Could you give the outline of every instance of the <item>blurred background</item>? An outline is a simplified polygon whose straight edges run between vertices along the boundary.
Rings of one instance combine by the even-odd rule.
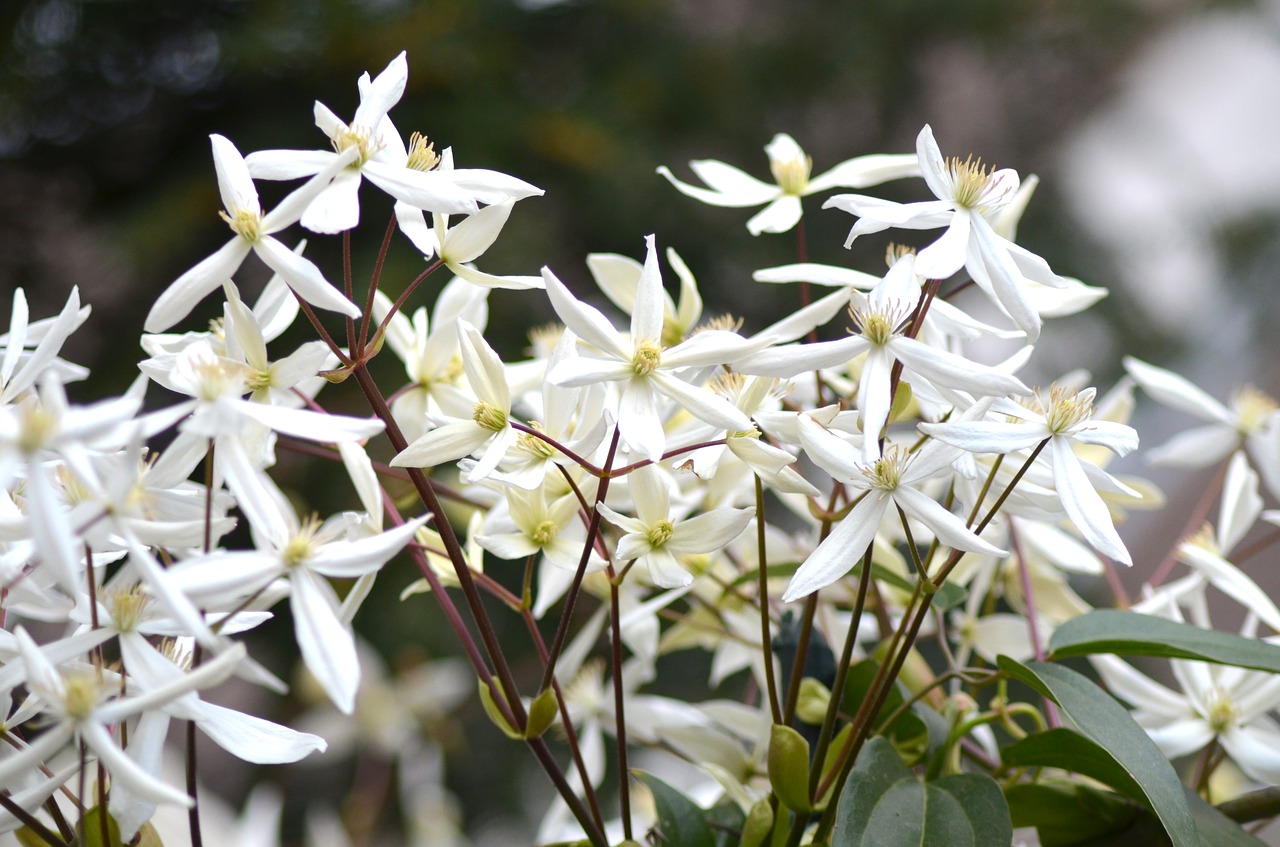
[[[788,132],[812,155],[815,175],[853,155],[911,151],[922,124],[930,123],[945,155],[973,155],[1043,180],[1018,237],[1060,272],[1112,289],[1109,298],[1087,314],[1049,324],[1032,379],[1045,383],[1072,367],[1090,368],[1096,385],[1112,385],[1124,352],[1179,371],[1221,399],[1246,381],[1277,395],[1277,262],[1280,258],[1280,4],[1273,0],[969,0],[883,0],[853,3],[753,0],[276,0],[5,0],[0,8],[0,296],[25,287],[35,317],[56,313],[74,284],[95,312],[66,353],[96,373],[81,399],[121,390],[136,374],[136,338],[149,303],[172,279],[226,241],[207,135],[226,134],[242,151],[325,146],[311,116],[315,99],[347,119],[356,107],[358,74],[379,72],[401,50],[408,51],[410,85],[392,116],[404,135],[416,130],[454,152],[458,166],[500,169],[542,187],[547,195],[518,204],[502,238],[481,263],[487,272],[533,274],[547,264],[580,293],[590,289],[583,258],[591,251],[641,256],[646,233],[679,251],[698,278],[710,314],[731,310],[755,330],[795,306],[795,290],[751,283],[752,269],[795,261],[794,235],[750,237],[743,226],[751,211],[706,207],[680,195],[654,172],[663,163],[687,180],[691,158],[720,159],[769,180],[763,147],[776,132]],[[449,724],[472,716],[419,717],[436,734],[459,820],[479,843],[520,843],[522,821],[541,812],[549,795],[538,774],[509,780],[502,761],[463,746]],[[405,575],[358,624],[389,664],[422,669],[454,652],[428,601],[396,602]],[[334,755],[320,766],[267,776],[287,789],[286,819],[296,822],[308,797],[335,804],[363,786],[366,815],[394,808],[395,777],[381,764]],[[1138,555],[1134,586],[1159,562],[1208,475],[1158,476],[1173,504],[1168,523],[1137,517],[1123,532]],[[806,200],[809,259],[873,270],[881,266],[884,241],[869,238],[844,251],[850,215],[820,209],[822,196]],[[496,292],[489,335],[503,354],[520,354],[528,325],[552,318],[542,299],[525,293]],[[357,279],[370,268],[391,205],[367,190],[355,247]],[[422,270],[422,258],[402,239],[393,248],[385,279],[394,290]],[[1187,421],[1147,406],[1136,422],[1147,444],[1158,443]],[[230,763],[216,789],[238,808],[252,775]],[[339,239],[313,237],[307,253],[338,279]],[[253,297],[265,273],[247,263],[240,284]],[[922,185],[887,186],[894,199],[924,199]],[[300,475],[294,483],[315,500],[324,480]],[[213,315],[211,299],[184,325],[196,329]],[[265,185],[267,206],[286,189]],[[521,789],[498,797],[495,784]]]

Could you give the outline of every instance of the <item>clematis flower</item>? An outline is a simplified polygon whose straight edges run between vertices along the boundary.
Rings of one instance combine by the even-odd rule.
[[[632,472],[627,478],[637,517],[628,517],[602,503],[598,505],[601,515],[625,532],[616,549],[616,558],[623,560],[636,560],[647,567],[653,584],[663,588],[674,588],[690,584],[694,578],[677,560],[676,555],[707,553],[725,546],[746,528],[754,514],[754,509],[715,509],[687,519],[673,519],[670,506],[670,492],[664,478],[655,466],[649,465]]]
[[[1243,386],[1233,394],[1228,404],[1223,404],[1178,374],[1149,364],[1133,357],[1125,357],[1123,363],[1127,372],[1144,391],[1160,404],[1205,421],[1205,425],[1189,429],[1147,452],[1148,461],[1155,464],[1186,468],[1203,467],[1225,459],[1234,450],[1246,447],[1271,492],[1280,496],[1280,407],[1275,400],[1252,386]]]
[[[879,454],[878,437],[888,420],[891,401],[891,375],[895,361],[903,363],[905,380],[910,384],[922,378],[941,391],[966,391],[979,396],[1000,396],[1029,390],[1018,378],[992,367],[984,366],[907,336],[905,330],[922,294],[910,254],[897,260],[881,282],[866,296],[864,305],[850,310],[860,333],[839,340],[773,348],[748,356],[736,368],[745,373],[790,377],[802,372],[841,365],[866,352],[857,391],[857,406],[862,412],[864,432],[868,435],[863,444],[863,462],[872,462]]]
[[[264,215],[245,160],[231,142],[221,135],[213,134],[211,140],[220,191],[225,210],[221,215],[236,236],[222,248],[180,276],[157,298],[148,315],[144,328],[150,333],[162,332],[186,316],[197,302],[231,277],[251,250],[290,285],[300,297],[315,306],[353,317],[359,317],[359,309],[330,285],[313,263],[287,248],[272,235],[298,221],[309,204],[324,191],[336,174],[356,159],[354,148],[332,156],[324,168],[317,169],[309,181],[286,197],[275,209]]]
[[[476,328],[459,318],[458,335],[468,381],[477,398],[470,420],[454,420],[426,433],[410,444],[393,459],[391,465],[398,467],[430,467],[477,453],[481,454],[480,461],[466,473],[466,481],[474,482],[486,477],[496,468],[508,449],[516,443],[519,434],[510,425],[511,399],[501,360]]]
[[[801,197],[836,187],[861,189],[895,179],[919,175],[920,170],[914,155],[870,155],[851,159],[816,177],[811,178],[812,160],[790,135],[779,133],[765,148],[776,184],[765,183],[728,164],[712,160],[697,160],[690,162],[690,168],[708,187],[700,187],[680,181],[664,166],[657,169],[681,193],[711,205],[726,207],[744,207],[768,204],[747,222],[747,228],[753,236],[763,232],[778,233],[789,231],[800,221],[802,214]]]
[[[1175,758],[1191,754],[1216,741],[1245,774],[1265,784],[1280,783],[1280,725],[1269,713],[1280,706],[1280,675],[1235,667],[1183,660],[1170,660],[1170,667],[1181,691],[1176,691],[1144,675],[1116,656],[1097,655],[1089,657],[1109,690],[1133,706],[1132,715],[1166,756]],[[1155,595],[1134,606],[1134,610],[1183,621],[1182,606],[1187,607],[1192,624],[1211,630],[1203,581],[1189,588],[1172,582]],[[1246,638],[1256,638],[1256,618],[1249,614],[1240,633]]]
[[[276,488],[272,492],[277,519],[266,522],[248,513],[259,545],[256,551],[219,551],[185,560],[166,572],[172,584],[200,605],[234,604],[257,594],[276,580],[287,578],[290,585],[290,604],[297,641],[305,663],[339,709],[351,713],[360,675],[353,633],[349,623],[340,617],[339,599],[325,578],[355,578],[377,571],[407,543],[427,518],[417,518],[386,532],[350,541],[343,536],[343,520],[331,521],[323,525],[317,520],[301,521]]]
[[[1028,342],[1036,341],[1042,321],[1026,295],[1027,280],[1057,289],[1066,285],[1049,267],[1044,260],[998,234],[994,226],[1017,195],[1019,182],[1016,172],[1009,169],[996,170],[984,167],[980,161],[943,158],[928,124],[917,137],[917,154],[921,173],[937,200],[905,204],[859,195],[840,195],[830,198],[823,207],[835,207],[859,216],[846,242],[846,248],[861,234],[878,232],[891,227],[911,229],[947,228],[939,239],[919,252],[916,272],[930,279],[946,279],[964,266],[978,286],[1011,317],[1016,325],[1026,333]]]
[[[42,710],[50,719],[48,729],[23,750],[0,760],[0,785],[8,786],[77,737],[96,755],[116,783],[127,785],[137,796],[156,802],[190,806],[192,801],[185,792],[163,783],[149,774],[124,752],[114,739],[111,728],[126,718],[162,706],[196,689],[214,685],[224,680],[245,656],[244,646],[237,644],[209,662],[163,686],[125,697],[111,697],[118,687],[93,671],[59,671],[21,626],[14,634],[26,673],[26,686],[39,700]]]
[[[737,432],[751,428],[748,417],[722,397],[683,380],[674,371],[710,367],[734,361],[768,343],[769,338],[750,340],[725,330],[707,330],[669,348],[663,344],[663,291],[653,236],[648,236],[646,262],[637,288],[629,335],[617,332],[601,312],[578,301],[548,268],[543,271],[552,304],[564,324],[599,354],[599,358],[584,356],[566,359],[548,373],[547,379],[555,384],[572,387],[610,381],[621,383],[618,424],[622,439],[639,454],[653,461],[660,458],[666,446],[657,398],[663,395],[705,422]]]
[[[961,452],[938,441],[929,443],[913,454],[897,445],[890,445],[880,457],[869,463],[863,461],[857,448],[825,429],[810,417],[802,415],[797,418],[800,440],[808,456],[836,480],[849,486],[861,496],[846,516],[798,568],[783,596],[785,602],[796,600],[836,581],[855,566],[873,541],[890,506],[895,506],[925,526],[942,542],[956,549],[1001,556],[1006,552],[979,538],[956,516],[919,489],[921,485],[941,473],[948,472]]]
[[[1097,419],[1093,416],[1094,388],[1078,392],[1056,385],[1046,393],[1038,391],[1022,402],[999,400],[992,404],[991,413],[1008,416],[1004,421],[978,420],[920,424],[918,429],[937,440],[972,452],[985,453],[1006,453],[1029,448],[1048,440],[1045,454],[1052,469],[1057,496],[1071,521],[1095,549],[1127,565],[1133,564],[1131,557],[1115,530],[1108,508],[1094,486],[1101,485],[1136,494],[1099,469],[1082,462],[1073,449],[1073,442],[1101,445],[1122,456],[1137,448],[1138,434],[1128,425]]]

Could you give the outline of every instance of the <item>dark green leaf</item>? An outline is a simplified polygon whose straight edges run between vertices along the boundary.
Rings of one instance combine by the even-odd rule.
[[[1051,658],[1107,653],[1200,660],[1271,672],[1280,673],[1280,646],[1233,634],[1207,630],[1159,617],[1127,611],[1097,610],[1068,621],[1058,628],[1050,640]]]
[[[1005,765],[1013,767],[1028,766],[1053,767],[1090,777],[1139,802],[1147,802],[1142,788],[1108,752],[1093,741],[1070,729],[1060,728],[1028,736],[1001,749],[1001,758]]]
[[[665,847],[715,847],[715,840],[707,819],[707,813],[678,791],[653,775],[633,770],[634,775],[649,788],[653,796],[657,814],[657,822],[655,828],[656,844]]]
[[[1033,784],[1017,784],[1006,789],[1005,794],[1014,827],[1035,827],[1042,847],[1079,847],[1096,844],[1102,837],[1128,829],[1140,813],[1150,814],[1145,810],[1113,793],[1068,780],[1046,780]],[[1162,837],[1164,831],[1155,823]]]
[[[1118,702],[1083,675],[1064,667],[1047,663],[1035,662],[1024,665],[1005,656],[999,656],[999,668],[1055,701],[1084,736],[1093,741],[1123,769],[1141,789],[1143,802],[1154,811],[1176,847],[1199,847],[1199,839],[1178,778],[1169,762],[1146,734]]]
[[[1002,792],[994,780],[982,775],[966,774],[925,782],[903,766],[890,741],[878,736],[867,743],[845,785],[837,808],[832,847],[1000,847],[1012,843],[1012,826]]]

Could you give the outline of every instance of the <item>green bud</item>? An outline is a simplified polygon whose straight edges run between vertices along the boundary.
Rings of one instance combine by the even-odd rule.
[[[776,723],[772,727],[768,758],[768,773],[773,792],[785,806],[794,811],[806,812],[810,810],[809,789],[809,744],[794,728]]]
[[[480,698],[485,712],[491,721],[496,726],[509,738],[516,740],[523,740],[524,736],[522,732],[515,728],[506,718],[498,706],[494,694],[486,683],[482,680],[478,680]]]
[[[801,682],[796,705],[796,714],[799,719],[807,724],[816,725],[822,724],[825,719],[831,695],[830,690],[819,681],[811,677],[804,677]]]
[[[770,835],[774,824],[774,813],[767,798],[763,798],[752,805],[748,813],[742,832],[740,847],[763,847]]]
[[[527,724],[524,734],[524,739],[532,739],[540,737],[554,721],[558,712],[558,705],[555,695],[554,688],[546,688],[534,699],[530,705]]]

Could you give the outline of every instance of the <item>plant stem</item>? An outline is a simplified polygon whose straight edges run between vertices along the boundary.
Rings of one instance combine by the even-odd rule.
[[[761,639],[766,681],[766,694],[773,722],[782,723],[782,713],[779,701],[774,666],[771,638],[771,625],[769,607],[763,484],[758,474],[754,476],[755,487],[757,534],[758,601],[760,613]]]

